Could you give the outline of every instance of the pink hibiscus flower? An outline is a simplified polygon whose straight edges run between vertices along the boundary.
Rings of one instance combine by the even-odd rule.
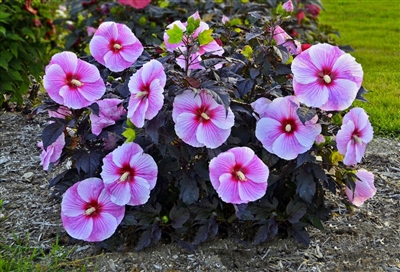
[[[61,205],[61,216],[63,225],[68,234],[73,238],[91,242],[95,242],[104,240],[110,237],[115,231],[117,227],[123,219],[126,207],[117,205],[110,201],[110,197],[107,193],[102,180],[98,178],[89,178],[76,183],[67,190],[63,197]]]
[[[61,134],[57,139],[55,142],[48,146],[46,150],[44,150],[43,142],[41,140],[37,145],[42,151],[40,155],[41,163],[39,164],[43,165],[43,170],[47,171],[48,170],[51,163],[55,165],[57,165],[59,161],[62,151],[65,145],[65,138],[64,133],[61,133]]]
[[[72,52],[62,52],[54,55],[45,70],[45,74],[43,80],[44,87],[51,98],[57,103],[73,109],[79,109],[90,105],[95,101],[101,98],[106,89],[103,81],[97,68],[93,65],[81,60]]]
[[[210,161],[209,169],[211,182],[214,188],[217,192],[219,196],[224,202],[236,204],[246,203],[260,199],[261,197],[265,195],[268,184],[269,168],[255,155],[254,151],[247,147],[235,147],[225,152],[221,153]]]
[[[135,126],[140,128],[144,126],[144,119],[150,120],[155,117],[163,106],[164,97],[163,93],[166,82],[166,76],[163,65],[158,60],[151,60],[151,61],[143,65],[144,66],[131,76],[128,85],[131,94],[128,106],[128,112],[127,117],[130,118],[132,122]]]
[[[288,12],[294,11],[293,10],[293,4],[291,0],[288,0],[288,1],[284,3],[282,7]]]
[[[143,46],[133,33],[130,28],[123,24],[112,22],[104,22],[99,26],[90,42],[90,52],[97,61],[112,71],[119,72],[131,66],[139,57],[143,51]]]
[[[345,115],[343,119],[341,128],[338,132],[336,136],[337,147],[339,152],[344,156],[343,164],[347,165],[353,165],[360,162],[365,152],[366,146],[373,138],[373,130],[368,116],[362,108],[353,108]]]
[[[184,35],[182,40],[178,43],[173,44],[169,42],[169,36],[166,31],[164,34],[164,41],[166,48],[169,52],[173,52],[176,48],[183,54],[177,58],[177,63],[182,69],[186,69],[187,65],[191,69],[206,69],[200,65],[201,57],[204,54],[208,52],[214,55],[222,56],[224,49],[214,40],[206,44],[199,45],[198,51],[193,53],[189,56],[187,62],[184,55],[187,50],[185,43],[189,43],[191,38],[193,40],[197,39],[200,33],[206,30],[210,30],[208,24],[204,22],[200,22],[199,26],[190,37]],[[187,22],[183,23],[179,21],[176,21],[167,26],[167,29],[173,28],[176,24],[184,33],[186,30]],[[192,15],[188,18],[201,19],[199,13],[197,12]],[[222,64],[215,65],[216,70],[222,66]]]
[[[124,100],[114,98],[112,99],[107,99],[99,100],[96,102],[99,106],[99,116],[93,113],[90,114],[91,125],[93,134],[98,135],[100,134],[103,128],[111,125],[115,124],[115,121],[119,120],[122,115],[126,112],[122,105],[118,105]]]
[[[101,175],[108,193],[111,197],[111,201],[118,205],[141,205],[146,203],[150,195],[150,191],[154,188],[156,183],[158,170],[157,166],[153,158],[149,155],[143,153],[143,149],[137,144],[133,142],[130,142],[119,147],[104,157]]]
[[[372,198],[375,194],[377,190],[374,185],[374,175],[370,172],[364,169],[361,169],[356,172],[357,180],[356,179],[354,192],[348,187],[346,187],[346,193],[351,203],[355,205],[356,206],[361,206],[367,199]]]
[[[295,55],[301,53],[301,43],[296,40],[295,40],[288,34],[279,26],[274,27],[273,38],[276,41],[277,45],[281,45],[285,47],[291,54]]]
[[[70,116],[72,113],[70,109],[64,106],[60,106],[56,111],[48,111],[49,117],[53,117],[57,118],[64,119],[68,116]]]
[[[144,8],[150,4],[151,0],[118,0],[119,3],[124,5],[128,5],[133,7],[137,9],[141,9]]]
[[[318,119],[317,115],[303,125],[297,114],[297,110],[299,107],[299,103],[295,96],[288,96],[277,98],[270,103],[264,112],[260,112],[259,115],[263,117],[256,123],[256,136],[258,140],[260,140],[266,150],[271,153],[275,154],[281,158],[288,160],[294,159],[299,155],[309,150],[312,146],[317,136],[321,131],[321,126],[316,124]]]
[[[293,81],[293,89],[300,102],[312,107],[318,107],[323,110],[330,111],[340,111],[346,109],[352,104],[361,85],[363,78],[363,71],[361,65],[356,62],[354,58],[337,47],[327,44],[318,44],[312,46],[294,59],[292,63]]]
[[[234,116],[232,111],[229,107],[227,115],[224,106],[216,102],[212,97],[204,91],[197,95],[189,90],[187,90],[174,98],[172,116],[175,123],[175,130],[177,135],[186,143],[192,146],[197,147],[217,148],[225,142],[231,133],[231,128],[234,124]]]

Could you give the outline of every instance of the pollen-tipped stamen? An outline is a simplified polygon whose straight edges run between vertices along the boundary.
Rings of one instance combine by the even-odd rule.
[[[141,98],[147,95],[149,93],[146,91],[142,91],[137,93],[136,92],[135,98]]]
[[[285,131],[288,132],[290,132],[292,129],[290,124],[287,124],[285,127]]]
[[[330,82],[331,84],[331,77],[328,75],[324,75],[323,78],[324,81],[329,84]]]
[[[237,171],[236,174],[237,178],[241,181],[245,181],[247,179],[243,172],[239,171]]]
[[[120,181],[118,182],[123,182],[127,180],[130,174],[130,172],[126,171],[128,172],[123,173],[120,178]]]
[[[76,79],[72,79],[71,82],[74,86],[79,87],[80,87],[84,84],[83,83]]]
[[[356,135],[353,135],[353,139],[359,144],[362,144],[362,140]]]
[[[117,44],[114,44],[113,48],[117,50],[119,50],[123,47],[121,45],[116,43]]]
[[[201,117],[205,120],[209,120],[210,118],[204,111],[202,114],[201,112]]]
[[[90,209],[85,210],[84,214],[86,215],[90,215],[97,210],[93,207],[88,208]]]

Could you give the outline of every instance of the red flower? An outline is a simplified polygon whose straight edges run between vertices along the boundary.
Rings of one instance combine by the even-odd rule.
[[[119,3],[125,5],[129,5],[137,9],[141,9],[144,8],[150,4],[151,0],[118,0]]]
[[[25,9],[26,10],[31,13],[31,14],[36,15],[38,11],[33,8],[32,8],[31,4],[32,0],[26,0],[25,3],[24,7]]]
[[[310,48],[312,46],[309,44],[302,44],[301,47],[302,52]]]
[[[301,11],[297,13],[296,16],[298,20],[298,24],[301,24],[301,21],[305,18],[305,14],[304,11]]]
[[[310,14],[315,18],[317,18],[320,13],[321,10],[320,9],[318,6],[312,4],[308,4],[304,7],[306,7],[306,11]]]

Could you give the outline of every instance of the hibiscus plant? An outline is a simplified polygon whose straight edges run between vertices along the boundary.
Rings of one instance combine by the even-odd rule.
[[[239,17],[227,12],[243,5],[234,1],[235,5],[216,11],[210,22],[203,21],[201,12],[196,12],[184,19],[173,20],[165,25],[161,44],[149,44],[125,24],[112,21],[103,22],[94,33],[89,45],[91,55],[79,58],[72,52],[62,52],[54,55],[46,69],[43,82],[50,99],[35,111],[49,113],[50,121],[44,130],[40,146],[43,169],[47,170],[58,164],[64,171],[49,181],[56,196],[62,196],[61,215],[64,228],[71,237],[88,241],[118,240],[122,244],[134,244],[137,250],[156,243],[164,236],[192,251],[200,243],[223,233],[257,244],[273,238],[280,232],[286,232],[301,243],[309,244],[309,237],[305,227],[311,225],[323,229],[322,222],[330,217],[330,211],[326,204],[326,194],[339,194],[347,205],[360,205],[376,193],[372,174],[357,167],[373,134],[367,114],[360,108],[350,108],[355,99],[363,99],[363,70],[352,56],[324,40],[320,42],[303,37],[296,39],[285,31],[292,24],[282,16],[305,7],[295,3],[271,7],[271,3],[250,3]]]

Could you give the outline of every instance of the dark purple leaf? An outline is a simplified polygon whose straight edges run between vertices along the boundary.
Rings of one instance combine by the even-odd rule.
[[[254,80],[249,79],[245,79],[240,81],[237,83],[237,89],[241,97],[242,97],[249,93],[252,89],[255,83]]]
[[[78,171],[79,174],[81,170],[82,171],[84,172],[89,176],[93,176],[97,169],[99,168],[103,154],[95,151],[93,152],[88,153],[85,151],[81,150],[74,154],[75,162],[75,166]]]
[[[61,118],[60,121],[58,120],[53,123],[50,124],[44,128],[42,135],[43,146],[44,150],[47,150],[47,147],[54,143],[59,137],[62,134],[65,127],[65,123],[61,121]]]
[[[302,169],[300,169],[299,172],[296,177],[296,186],[297,184],[296,192],[303,200],[309,203],[311,203],[312,199],[315,194],[316,190],[316,184],[314,180],[313,175],[309,173]]]
[[[172,221],[171,226],[176,229],[181,228],[186,221],[190,218],[190,213],[188,209],[184,208],[182,208],[178,209],[177,206],[173,206],[173,207],[170,211],[169,216]]]
[[[296,223],[306,214],[307,210],[307,208],[304,203],[292,200],[293,201],[290,201],[286,208],[286,212],[288,215],[288,221],[291,223]]]
[[[182,175],[182,177],[179,183],[180,193],[180,197],[185,204],[189,205],[196,202],[198,200],[199,194],[199,189],[196,180],[186,175]]]
[[[302,244],[306,246],[309,246],[310,242],[310,238],[308,232],[305,230],[306,224],[302,222],[298,222],[293,224],[292,224],[291,228],[288,229],[288,234],[293,237],[294,237],[297,242]]]
[[[297,114],[299,117],[302,123],[304,124],[308,121],[312,119],[316,114],[316,113],[315,109],[303,107],[301,107],[297,109]]]
[[[269,240],[275,237],[278,231],[278,227],[276,223],[275,219],[272,218],[268,220],[262,220],[260,223],[261,225],[257,231],[252,244],[257,245],[267,240]]]
[[[362,86],[361,86],[357,93],[356,98],[356,99],[361,101],[368,102],[368,101],[363,95],[369,91],[367,90]]]

